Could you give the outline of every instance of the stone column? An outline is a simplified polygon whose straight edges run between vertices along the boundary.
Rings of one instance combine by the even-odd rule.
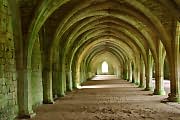
[[[68,71],[70,72],[66,72],[67,84],[67,91],[72,91],[73,90],[72,83],[72,71]]]
[[[52,70],[51,72],[50,68],[44,68],[42,73],[43,81],[42,79],[43,85],[43,103],[46,104],[53,104],[54,103],[52,89]]]
[[[126,64],[126,80],[129,80],[129,73],[128,68],[129,70],[128,61]]]
[[[76,89],[80,87],[80,71],[76,71],[75,74],[75,79],[73,85],[74,88]]]
[[[128,73],[129,77],[129,82],[132,82],[132,64],[133,63],[129,62],[129,66],[127,67],[129,67],[128,71],[129,69],[129,75]]]
[[[180,102],[180,53],[179,51],[180,47],[179,42],[180,44],[180,35],[179,37],[180,29],[180,22],[177,21],[176,27],[177,26],[175,38],[175,40],[172,40],[172,48],[171,46],[172,52],[171,56],[170,61],[171,59],[170,64],[170,75],[171,87],[170,85],[171,89],[171,93],[169,95],[168,100],[174,102]]]
[[[141,57],[141,65],[139,66],[141,66],[140,79],[140,83],[139,87],[144,88],[145,84],[144,82],[145,80],[145,66],[142,55]]]
[[[155,62],[155,86],[154,93],[152,94],[157,95],[164,95],[166,94],[164,88],[164,82],[163,84],[164,78],[163,70],[164,66],[163,68],[164,64],[164,59],[163,54],[165,54],[165,50],[162,49],[164,49],[162,44],[159,40],[158,44],[159,42],[157,50],[158,51],[157,54],[158,54],[157,59]]]
[[[136,77],[135,84],[138,85],[140,84],[140,62],[139,58],[136,58],[136,68],[135,66],[136,73]]]
[[[123,68],[123,76],[124,80],[128,80],[128,66],[127,62],[126,62]]]
[[[57,96],[59,97],[63,97],[65,96],[66,88],[66,64],[65,66],[66,62],[65,64],[64,52],[62,48],[58,48],[58,51],[57,56],[58,54],[57,72],[58,76],[57,74]]]
[[[133,83],[136,83],[134,84],[139,85],[140,81],[140,69],[139,71],[140,66],[139,68],[140,65],[138,61],[139,61],[138,58],[136,58],[133,71]]]
[[[66,79],[66,74],[62,69],[61,67],[61,70],[58,71],[58,87],[57,85],[58,90],[57,93],[58,97],[64,97],[65,96],[65,92],[66,86],[65,88],[66,83],[65,85]]]
[[[153,58],[151,53],[150,52],[147,56],[147,62],[146,75],[146,86],[145,90],[150,91],[148,90],[152,90],[152,77],[153,73],[152,75],[153,65]]]
[[[121,78],[121,67],[119,65],[117,68],[117,76],[120,80]]]
[[[21,69],[21,71],[19,68],[18,73],[18,96],[19,112],[19,116],[17,117],[22,118],[31,118],[35,116],[36,114],[33,112],[32,107],[32,103],[31,88],[31,70],[25,70]]]
[[[44,25],[41,30],[39,32],[38,36],[40,44],[41,53],[42,59],[41,57],[42,69],[42,76],[43,92],[43,103],[46,104],[52,104],[54,103],[53,96],[53,86],[52,79],[53,73],[52,69],[52,65],[51,61],[52,62],[50,58],[51,58],[50,56],[50,52],[48,48],[49,48],[49,44],[46,42],[44,41],[50,41],[47,39],[46,32]]]
[[[135,65],[133,63],[132,70],[132,83],[135,83],[135,77],[136,79],[135,74]]]

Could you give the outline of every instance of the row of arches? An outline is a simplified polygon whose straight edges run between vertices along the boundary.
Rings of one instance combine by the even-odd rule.
[[[8,0],[12,13],[17,13],[12,15],[14,26],[13,25],[14,30],[16,49],[16,68],[18,72],[18,98],[19,116],[33,116],[33,109],[41,103],[52,104],[56,98],[64,96],[66,92],[78,88],[83,82],[97,74],[98,64],[106,61],[109,63],[110,73],[115,74],[119,77],[133,82],[141,86],[145,86],[147,91],[151,89],[152,71],[152,67],[154,62],[155,74],[155,78],[156,82],[155,87],[154,94],[163,94],[163,65],[165,58],[168,62],[170,76],[171,89],[168,100],[171,101],[180,101],[179,95],[180,85],[179,87],[180,76],[179,53],[180,55],[179,40],[179,24],[178,8],[167,8],[165,3],[161,1],[151,1],[154,6],[153,8],[147,1],[137,0],[103,0],[99,1],[95,0],[86,0],[82,1],[78,0],[48,0],[37,3],[37,8],[33,11],[33,17],[28,20],[23,19],[22,11],[20,10],[21,0],[19,2]],[[173,5],[178,3],[172,3]]]

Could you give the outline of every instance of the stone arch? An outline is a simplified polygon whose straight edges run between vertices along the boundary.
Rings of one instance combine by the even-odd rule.
[[[78,82],[79,78],[78,76],[79,76],[79,72],[78,72],[79,70],[78,70],[80,67],[78,67],[80,65],[80,62],[83,59],[83,55],[87,54],[86,51],[89,51],[88,49],[91,49],[91,46],[89,45],[89,48],[87,47],[86,50],[83,51],[83,52],[78,52],[82,54],[80,56],[78,54],[77,55],[75,55],[77,57],[78,56],[78,59],[77,60],[78,60],[78,62],[76,62],[73,64],[74,68],[76,68],[74,76],[77,76],[77,78],[74,79]],[[97,45],[97,41],[95,42],[93,44],[96,44]],[[75,62],[76,60],[75,58],[73,58]],[[125,46],[125,44],[121,46]],[[133,56],[133,55],[129,55],[129,56]],[[101,44],[103,44],[102,42]],[[128,53],[126,53],[128,55]],[[76,75],[77,72],[77,75]],[[116,43],[114,42],[114,43]],[[75,67],[75,66],[77,66]],[[92,43],[91,43],[92,44]],[[94,45],[93,45],[94,46]],[[130,49],[129,49],[130,50]],[[128,50],[127,50],[128,51]],[[81,57],[82,56],[82,57]],[[79,84],[79,83],[78,84]]]
[[[148,16],[151,18],[148,18],[152,21],[154,22],[152,23],[158,23],[157,28],[160,26],[161,27],[160,23],[156,17],[150,13],[150,11],[148,10],[142,5],[136,1],[131,2],[127,0],[125,1],[127,2],[133,6],[137,9],[139,8],[139,10],[147,16]],[[34,24],[35,24],[39,26],[41,26],[45,21],[50,14],[53,13],[54,9],[55,10],[63,4],[65,4],[63,3],[68,1],[64,1],[62,2],[60,3],[62,4],[58,4],[58,2],[55,4],[58,6],[54,6],[54,8],[48,12],[46,13],[48,13],[47,17],[43,17],[43,20],[42,18],[39,14],[39,17],[37,17],[38,19],[33,21],[31,26],[32,26],[30,30],[28,31],[33,31],[29,33],[35,34],[34,33],[36,30],[37,32],[39,28],[36,26],[36,28],[33,28]],[[48,2],[45,4],[46,3],[42,4],[46,6],[51,7],[51,5],[48,6],[49,2]],[[45,10],[39,13],[42,15],[43,15],[45,12],[46,14],[45,9],[42,10]],[[41,23],[42,24],[38,25],[38,22],[40,23],[40,19],[42,19],[41,22]],[[164,31],[165,30],[159,29],[160,31]],[[152,18],[149,16],[153,16],[153,20]],[[163,33],[165,32],[161,32],[159,33]],[[38,16],[38,13],[37,14]]]

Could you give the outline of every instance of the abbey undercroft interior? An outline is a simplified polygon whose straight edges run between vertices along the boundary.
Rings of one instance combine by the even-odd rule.
[[[0,120],[103,120],[180,120],[180,0],[0,0]]]

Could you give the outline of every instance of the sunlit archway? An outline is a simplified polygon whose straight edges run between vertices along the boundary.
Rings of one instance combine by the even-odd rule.
[[[105,60],[102,64],[102,73],[104,73],[104,74],[109,72],[108,69],[108,64]]]

